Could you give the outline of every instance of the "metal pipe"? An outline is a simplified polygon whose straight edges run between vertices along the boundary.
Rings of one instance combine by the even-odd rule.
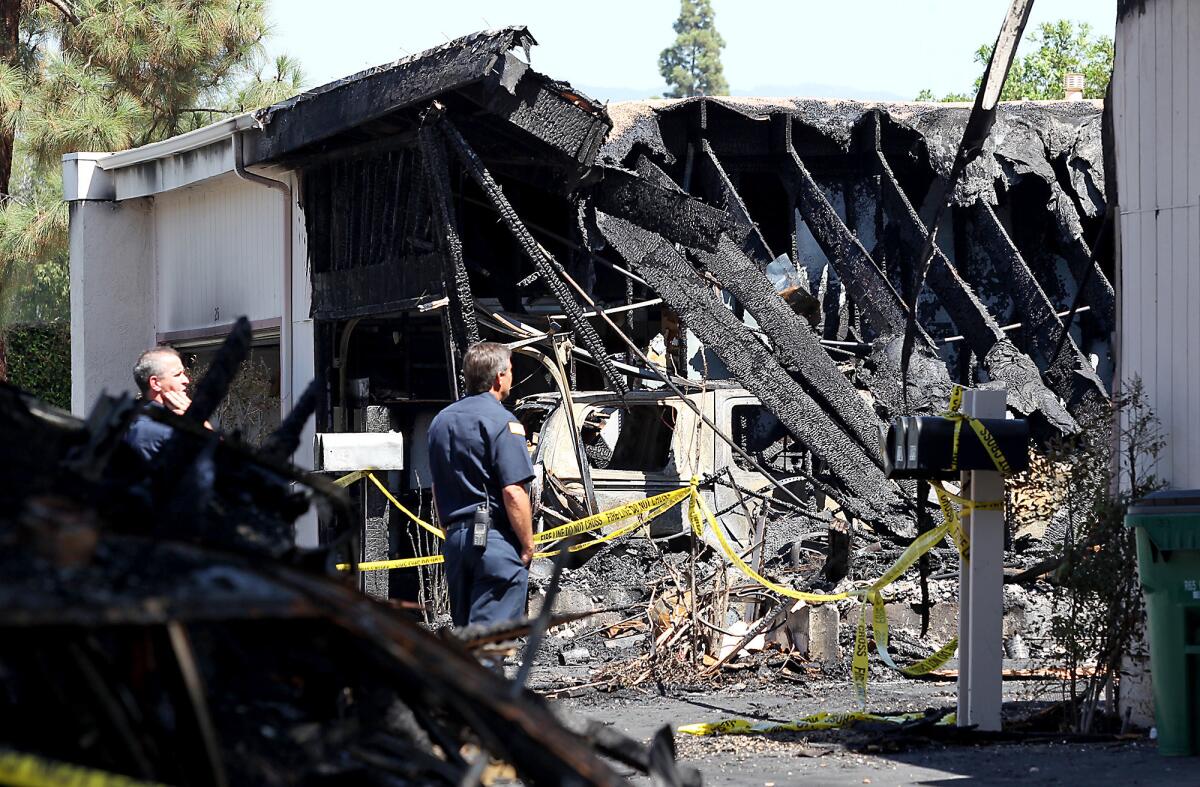
[[[293,191],[289,183],[249,172],[245,167],[241,131],[236,131],[231,137],[234,162],[234,171],[240,179],[276,190],[284,196],[283,229],[283,245],[280,341],[280,396],[281,420],[289,414],[293,405],[294,384],[292,377],[293,366],[292,285],[293,253]]]

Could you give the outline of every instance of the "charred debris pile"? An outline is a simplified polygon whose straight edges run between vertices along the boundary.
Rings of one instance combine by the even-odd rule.
[[[316,401],[314,387],[259,450],[201,426],[222,398],[250,342],[250,324],[241,320],[199,386],[187,416],[156,415],[174,431],[153,471],[120,440],[135,413],[130,397],[102,397],[84,422],[0,384],[0,471],[15,482],[0,487],[0,751],[6,770],[40,774],[46,781],[148,783],[191,785],[410,785],[488,783],[507,775],[538,784],[618,785],[631,772],[651,773],[658,784],[699,784],[698,773],[675,765],[670,731],[664,729],[648,747],[600,724],[566,729],[539,698],[478,663],[473,652],[496,636],[495,631],[436,636],[407,615],[360,594],[349,574],[334,567],[357,553],[353,535],[311,552],[294,547],[293,521],[313,503],[335,520],[351,515],[344,492],[286,462]],[[505,638],[526,632],[529,625],[516,621]]]

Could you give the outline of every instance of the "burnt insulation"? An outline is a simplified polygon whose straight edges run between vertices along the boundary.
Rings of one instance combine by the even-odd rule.
[[[860,447],[831,420],[829,414],[796,384],[757,337],[724,306],[691,265],[668,241],[621,219],[597,213],[599,229],[616,251],[630,264],[732,372],[807,448],[825,463],[843,491],[833,495],[852,515],[875,522],[888,520],[890,509],[900,504],[894,487]]]
[[[449,317],[453,341],[458,349],[457,355],[480,340],[471,285],[463,258],[463,247],[454,210],[445,145],[432,128],[423,126],[419,137],[431,199],[445,275],[445,292],[450,302]]]
[[[481,160],[451,122],[443,117],[437,124],[450,142],[466,170],[485,193],[523,251],[534,265],[542,279],[559,303],[581,342],[591,355],[611,389],[623,396],[628,390],[624,377],[619,374],[608,358],[607,351],[595,330],[583,315],[583,311],[570,292],[546,254],[542,251]]]

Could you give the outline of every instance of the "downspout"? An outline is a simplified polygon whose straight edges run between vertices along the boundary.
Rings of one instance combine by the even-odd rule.
[[[285,198],[283,218],[283,245],[280,341],[280,382],[281,418],[286,417],[292,409],[294,388],[292,376],[292,353],[293,343],[292,318],[293,209],[293,191],[288,183],[249,172],[244,165],[244,156],[240,131],[235,131],[231,137],[234,161],[234,170],[238,178],[279,191]]]

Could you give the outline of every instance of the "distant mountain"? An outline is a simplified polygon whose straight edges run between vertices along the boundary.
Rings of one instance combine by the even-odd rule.
[[[835,98],[888,101],[911,101],[915,92],[910,96],[883,89],[868,89],[819,83],[803,83],[766,85],[743,89],[733,89],[734,96]],[[575,86],[591,97],[601,101],[607,100],[613,102],[638,100],[662,96],[665,85],[637,88],[603,86],[576,84]]]

